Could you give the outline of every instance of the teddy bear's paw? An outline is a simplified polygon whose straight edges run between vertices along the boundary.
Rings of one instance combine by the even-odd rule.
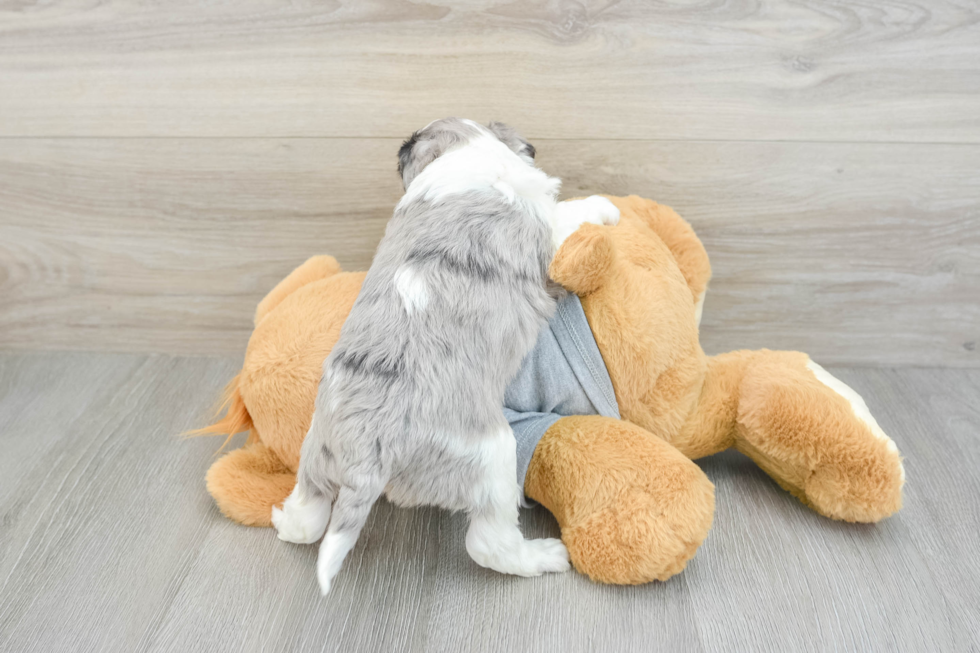
[[[895,443],[885,434],[858,393],[802,354],[790,352],[765,352],[770,364],[743,377],[738,418],[741,439],[736,448],[748,455],[782,486],[807,505],[825,517],[852,522],[875,523],[901,509],[905,474],[900,453]]]
[[[328,524],[331,510],[330,504],[325,497],[307,498],[301,501],[295,490],[284,502],[282,510],[273,506],[271,519],[280,540],[293,543],[308,544],[318,541],[323,535]]]
[[[813,434],[816,449],[822,453],[819,461],[812,469],[805,481],[806,500],[819,512],[832,518],[855,522],[876,522],[896,512],[901,506],[905,472],[899,450],[893,440],[887,436],[872,415],[863,398],[850,387],[810,359],[806,366],[821,384],[846,401],[851,413],[839,410],[837,419],[830,423],[832,427]]]
[[[705,476],[685,485],[668,502],[665,497],[638,487],[631,488],[618,497],[617,501],[573,524],[563,526],[562,533],[576,569],[595,581],[614,584],[638,584],[657,580],[664,581],[682,571],[693,557],[710,529],[714,509],[713,487]]]
[[[818,512],[828,517],[850,522],[873,523],[892,515],[901,508],[904,471],[898,451],[885,447],[869,447],[860,456],[817,466],[805,482],[805,502]]]

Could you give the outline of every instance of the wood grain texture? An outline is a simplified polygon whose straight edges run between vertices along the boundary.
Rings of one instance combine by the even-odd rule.
[[[748,2],[589,2],[489,0],[477,3],[388,1],[319,3],[254,0],[232,3],[114,1],[109,3],[71,1],[31,4],[13,1],[0,6],[0,136],[322,136],[399,137],[443,114],[513,121],[533,137],[646,139],[849,140],[980,143],[980,7],[974,1],[928,0],[843,3],[824,0]]]
[[[330,252],[348,269],[365,269],[401,191],[394,167],[396,139],[6,139],[0,153],[0,349],[81,349],[219,354],[244,351],[255,305],[274,284],[308,256]],[[710,354],[738,348],[800,349],[832,364],[980,366],[980,200],[976,176],[980,166],[980,146],[865,144],[578,141],[537,141],[541,167],[563,178],[566,197],[597,192],[642,194],[673,206],[694,225],[712,258],[715,274],[706,301],[701,341]]]
[[[903,451],[908,477],[904,510],[879,525],[850,525],[823,519],[788,496],[743,456],[727,453],[700,461],[718,492],[714,530],[685,572],[668,582],[635,587],[598,586],[576,573],[533,579],[508,578],[479,568],[464,554],[464,518],[434,509],[402,510],[380,502],[327,600],[317,598],[314,574],[315,547],[281,544],[271,530],[240,527],[222,518],[202,487],[217,439],[178,440],[173,434],[202,422],[210,402],[240,360],[99,354],[0,355],[0,603],[0,650],[22,653],[57,651],[509,651],[622,652],[660,650],[683,651],[966,651],[980,646],[980,546],[977,541],[980,450],[980,371],[911,369],[901,370],[833,369],[864,396],[881,424]],[[532,536],[555,535],[558,527],[541,508],[522,512],[523,531]]]

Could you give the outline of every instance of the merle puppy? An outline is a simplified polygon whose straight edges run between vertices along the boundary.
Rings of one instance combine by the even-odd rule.
[[[406,140],[399,153],[399,169],[406,191],[394,213],[336,345],[325,362],[311,426],[303,444],[296,486],[281,510],[273,508],[272,520],[282,540],[312,544],[327,532],[320,547],[317,575],[323,595],[356,541],[372,506],[383,492],[398,506],[434,505],[468,512],[470,522],[465,549],[478,564],[501,572],[529,576],[569,569],[568,554],[558,539],[524,540],[518,526],[518,507],[522,492],[516,481],[515,439],[502,412],[504,391],[556,306],[555,292],[549,292],[548,268],[560,240],[582,222],[614,224],[619,212],[609,201],[594,197],[557,212],[555,199],[561,183],[534,166],[535,149],[512,129],[497,122],[485,127],[468,120],[450,118],[433,122]]]

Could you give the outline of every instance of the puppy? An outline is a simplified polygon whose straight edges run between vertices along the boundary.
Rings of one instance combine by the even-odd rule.
[[[568,570],[568,553],[559,539],[525,540],[518,527],[518,507],[522,492],[516,481],[516,442],[502,411],[504,391],[555,308],[557,292],[549,291],[548,267],[560,240],[582,222],[615,223],[619,213],[609,201],[592,197],[557,213],[555,199],[561,183],[534,166],[535,149],[512,129],[497,122],[484,127],[467,120],[449,118],[433,122],[410,137],[399,150],[399,167],[406,192],[397,206],[336,345],[325,362],[311,426],[302,447],[296,486],[281,509],[273,508],[272,519],[281,540],[311,544],[322,537],[316,574],[323,595],[354,545],[373,505],[382,493],[399,506],[435,505],[469,513],[466,550],[479,565],[505,573],[529,576]]]

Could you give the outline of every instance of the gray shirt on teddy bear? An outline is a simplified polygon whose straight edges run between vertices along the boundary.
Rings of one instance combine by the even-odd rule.
[[[620,415],[612,383],[579,299],[576,295],[569,293],[558,305],[554,316],[540,334],[534,348],[527,356],[505,393],[504,412],[517,440],[517,469],[518,481],[522,489],[533,452],[542,436],[560,417],[574,415],[599,415],[619,419]]]

